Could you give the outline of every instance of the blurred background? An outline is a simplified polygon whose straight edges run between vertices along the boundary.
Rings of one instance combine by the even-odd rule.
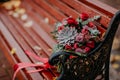
[[[117,31],[116,35],[114,39],[113,45],[111,53],[112,53],[111,58],[111,64],[112,68],[116,70],[117,71],[119,76],[120,76],[120,25]],[[120,0],[98,0],[101,1],[119,10],[120,10]],[[120,80],[120,78],[118,79]]]

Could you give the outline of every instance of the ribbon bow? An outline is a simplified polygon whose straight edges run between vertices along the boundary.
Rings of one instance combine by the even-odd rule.
[[[48,63],[48,58],[42,58],[33,53],[31,53],[31,52],[26,50],[25,53],[29,56],[31,56],[37,60],[41,62],[37,64],[33,63],[23,63],[25,62],[19,63],[14,65],[14,72],[15,70],[13,77],[13,79],[11,80],[15,80],[16,75],[18,72],[20,70],[24,68],[31,67],[39,67],[39,69],[35,70],[31,70],[27,72],[29,73],[38,72],[52,68],[54,67],[52,66]]]

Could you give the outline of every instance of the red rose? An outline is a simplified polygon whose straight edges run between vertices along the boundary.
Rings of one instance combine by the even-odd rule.
[[[78,46],[79,48],[78,43],[74,43],[74,49],[78,48]]]
[[[67,50],[71,50],[72,49],[71,45],[67,44],[65,46],[66,51]]]
[[[79,42],[83,42],[84,40],[84,34],[80,33],[76,36],[75,40]]]
[[[70,17],[70,18],[67,19],[68,24],[71,25],[77,25],[77,23],[75,19]]]
[[[15,72],[17,70],[19,66],[16,64],[15,64],[13,68]]]
[[[87,20],[89,17],[90,16],[86,13],[82,13],[81,15],[80,13],[80,17],[82,20],[83,21]]]
[[[81,32],[84,34],[87,34],[89,32],[88,29],[84,28],[83,28]]]
[[[89,47],[85,47],[84,52],[86,53],[90,52],[91,49]]]
[[[88,41],[90,42],[86,43],[86,47],[87,46],[91,48],[94,48],[95,46],[95,42],[93,41]]]
[[[58,29],[58,31],[60,31],[64,29],[64,26],[59,26]]]
[[[88,26],[92,28],[93,26],[94,28],[94,26],[93,22],[90,22],[89,21]]]

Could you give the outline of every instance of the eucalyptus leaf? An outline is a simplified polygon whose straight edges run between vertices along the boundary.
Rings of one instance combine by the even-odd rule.
[[[83,26],[88,24],[88,23],[99,19],[101,17],[98,15],[96,16],[95,16],[92,18],[90,18],[82,22],[82,24]]]

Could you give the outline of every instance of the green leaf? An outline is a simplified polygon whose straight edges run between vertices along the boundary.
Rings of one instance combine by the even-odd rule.
[[[82,19],[80,17],[75,20],[80,23],[82,22]]]
[[[53,53],[56,52],[57,52],[63,49],[63,46],[59,44],[56,44],[53,49]]]
[[[88,24],[88,23],[99,19],[101,16],[97,15],[98,16],[94,16],[93,18],[86,19],[88,20],[82,22],[82,24],[83,26]]]
[[[97,20],[102,16],[98,15],[96,16],[94,16],[94,20]]]
[[[55,30],[51,32],[51,34],[55,34],[59,31]]]
[[[62,71],[62,64],[58,63],[57,66],[57,71],[60,72]]]
[[[80,56],[86,56],[88,55],[77,52],[72,51],[68,50],[64,50],[64,51],[69,52],[76,54]]]
[[[84,44],[79,43],[78,46],[82,46]]]

